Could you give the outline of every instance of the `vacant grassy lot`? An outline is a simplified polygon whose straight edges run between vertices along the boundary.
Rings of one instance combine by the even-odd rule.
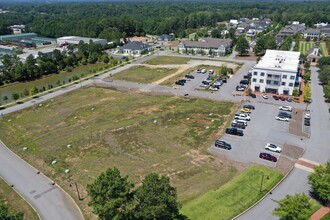
[[[216,220],[227,219],[231,219],[249,207],[267,193],[283,176],[280,172],[263,166],[251,166],[231,181],[219,189],[207,192],[207,193],[195,199],[184,204],[181,212],[193,220],[200,219],[207,220],[218,219]],[[260,192],[260,186],[262,174],[267,175],[270,179],[264,178],[262,192]]]
[[[300,42],[299,47],[299,51],[303,54],[307,55],[307,53],[311,48],[315,46],[315,43],[311,42]]]
[[[134,82],[145,83],[150,83],[160,79],[177,71],[177,69],[175,68],[152,68],[141,66],[136,66],[129,69],[123,71],[118,74],[113,75],[111,78],[117,80],[121,80]]]
[[[185,64],[190,60],[192,60],[192,58],[181,57],[171,56],[158,56],[150,60],[144,62],[145,64],[156,65],[176,64]]]
[[[9,206],[9,209],[11,213],[23,212],[24,214],[25,219],[31,220],[35,220],[39,219],[39,218],[37,214],[27,202],[23,199],[1,178],[0,179],[0,201],[3,202]]]
[[[173,185],[177,187],[180,201],[184,202],[201,195],[210,190],[217,189],[230,180],[237,174],[237,170],[227,163],[208,154],[206,150],[218,136],[224,123],[238,106],[230,102],[217,102],[208,100],[161,96],[132,92],[121,92],[111,89],[95,87],[88,87],[71,92],[32,108],[8,115],[0,121],[0,139],[16,153],[54,180],[70,193],[82,210],[87,219],[91,218],[91,209],[87,207],[88,197],[82,201],[77,200],[77,196],[74,187],[70,188],[68,184],[77,181],[82,197],[86,196],[85,186],[89,183],[103,171],[110,167],[116,166],[133,181],[138,184],[148,172],[156,172],[170,177]],[[64,173],[64,169],[71,169],[69,174]],[[51,165],[52,160],[57,160],[56,165]],[[22,151],[22,147],[28,147],[28,151]]]
[[[328,51],[328,47],[327,49],[326,43],[322,42],[321,44],[320,42],[320,48],[323,56],[329,56]]]

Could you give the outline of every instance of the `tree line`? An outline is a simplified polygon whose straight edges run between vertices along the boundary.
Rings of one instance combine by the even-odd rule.
[[[329,100],[330,102],[330,58],[329,56],[327,57],[323,57],[319,59],[318,63],[318,67],[320,68],[318,72],[319,72],[319,79],[323,86],[324,96],[328,102]]]
[[[238,3],[234,2],[216,3],[218,2],[193,2],[195,3],[181,1],[173,2],[128,2],[122,3],[118,2],[106,3],[74,3],[66,4],[10,5],[2,8],[13,12],[0,14],[0,34],[8,34],[7,27],[14,24],[27,24],[27,31],[31,31],[47,37],[59,37],[67,35],[73,35],[104,38],[110,41],[117,41],[121,38],[136,35],[174,33],[179,37],[185,37],[198,28],[208,26],[216,26],[216,22],[237,19],[241,17],[267,17],[278,23],[285,25],[289,21],[297,20],[305,23],[309,26],[313,26],[314,23],[322,21],[326,22],[330,20],[330,5],[325,2],[243,2]]]
[[[67,52],[62,52],[56,49],[54,50],[52,55],[50,55],[39,52],[37,59],[32,55],[28,56],[25,62],[22,62],[16,55],[12,56],[8,55],[4,55],[1,59],[3,64],[2,69],[2,73],[0,76],[0,85],[17,81],[26,81],[35,79],[50,74],[57,73],[62,70],[68,71],[70,72],[75,67],[81,64],[85,66],[88,62],[92,64],[98,62],[109,63],[113,65],[116,65],[118,61],[111,57],[109,58],[108,54],[104,51],[104,47],[98,44],[91,42],[89,44],[81,42],[77,46],[69,45]]]

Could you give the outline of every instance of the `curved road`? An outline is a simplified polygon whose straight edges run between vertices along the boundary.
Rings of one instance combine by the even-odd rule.
[[[15,188],[25,199],[29,201],[43,219],[83,219],[78,208],[70,197],[56,186],[53,186],[48,178],[42,175],[38,175],[34,169],[17,157],[0,142],[0,174],[9,184],[13,184]],[[168,93],[175,95],[183,95],[188,94],[193,97],[213,99],[216,100],[228,100],[239,101],[244,98],[231,95],[233,89],[237,85],[244,74],[252,67],[255,62],[229,59],[221,59],[213,58],[212,60],[241,62],[245,64],[242,67],[229,82],[222,87],[220,93],[212,93],[199,91],[183,87],[178,89],[152,84],[142,84],[130,82],[104,80],[111,74],[115,74],[131,67],[135,64],[141,63],[156,56],[152,56],[141,58],[130,64],[108,72],[98,77],[93,78],[46,95],[34,100],[2,110],[0,113],[6,114],[17,111],[56,97],[63,94],[95,82],[112,86],[143,90],[144,91],[154,91]],[[324,144],[330,141],[329,136],[323,134],[330,130],[330,121],[320,117],[325,114],[326,105],[322,100],[323,94],[321,89],[316,85],[317,79],[313,69],[312,86],[313,102],[310,106],[312,117],[312,137],[303,144],[306,149],[305,158],[322,163],[329,160],[329,148]],[[295,168],[291,174],[276,188],[271,196],[267,196],[264,200],[248,212],[241,216],[239,219],[277,219],[270,214],[276,204],[270,199],[282,199],[287,193],[304,192],[308,192],[309,188],[307,181],[308,172],[301,170]],[[264,102],[277,104],[275,100],[264,100],[260,101],[252,99],[252,102]],[[292,102],[291,106],[298,108],[305,108],[305,105],[300,105]],[[190,56],[180,55],[184,57],[192,57]]]

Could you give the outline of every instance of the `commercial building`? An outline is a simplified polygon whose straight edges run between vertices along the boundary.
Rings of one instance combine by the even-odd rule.
[[[34,45],[40,46],[44,45],[55,44],[57,39],[51,38],[38,37],[38,35],[34,33],[24,33],[22,34],[4,35],[0,36],[0,41],[11,44],[16,45],[30,47]]]
[[[22,40],[29,40],[35,37],[39,37],[38,36],[36,33],[22,33],[24,34],[20,34],[4,35],[0,36],[0,41],[9,42],[18,42]]]
[[[149,44],[136,41],[135,41],[128,43],[117,49],[124,54],[135,56],[139,56],[143,54],[148,53],[151,49],[150,45]]]
[[[320,29],[314,29],[310,28],[306,30],[305,30],[303,35],[305,39],[306,38],[308,37],[314,39],[312,38],[317,38],[317,40],[319,39],[320,35]]]
[[[181,42],[178,46],[179,50],[179,53],[184,53],[188,52],[191,53],[200,54],[204,53],[205,54],[219,56],[223,56],[231,52],[232,40],[230,39],[207,38],[202,38],[198,40],[200,41],[191,41],[189,40]]]
[[[80,41],[84,42],[85,43],[90,43],[91,40],[94,43],[103,45],[107,44],[107,40],[106,39],[92,38],[85,37],[71,36],[64,36],[66,37],[57,38],[57,43],[60,45],[71,44],[78,45]]]
[[[301,79],[300,75],[299,62],[300,52],[296,52],[275,50],[267,50],[265,54],[259,62],[252,71],[251,90],[257,92],[263,92],[276,94],[287,95],[292,95],[294,88],[299,88]]]

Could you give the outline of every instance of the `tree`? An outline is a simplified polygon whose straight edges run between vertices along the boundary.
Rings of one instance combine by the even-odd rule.
[[[324,95],[327,100],[330,100],[330,82],[329,80],[326,86],[324,86]]]
[[[310,81],[311,76],[311,72],[310,71],[306,71],[303,76],[304,81],[307,82],[309,79]]]
[[[132,191],[134,186],[131,182],[129,182],[127,176],[122,177],[119,170],[116,168],[111,168],[99,175],[91,185],[87,185],[87,191],[90,198],[89,206],[93,206],[93,211],[98,215],[100,219],[128,219],[132,218],[132,210],[134,207],[134,199]]]
[[[271,213],[274,215],[280,217],[280,220],[304,220],[309,219],[312,209],[312,205],[309,198],[304,194],[295,194],[293,195],[288,195],[283,199],[278,201],[274,200],[278,205],[278,207]]]
[[[309,175],[308,177],[308,181],[314,193],[320,198],[322,202],[327,203],[330,201],[330,162],[326,162],[328,163],[314,167],[314,172]]]
[[[328,66],[323,66],[319,71],[319,79],[322,84],[324,84],[328,83],[328,82],[330,79],[330,65],[326,65]]]
[[[303,95],[304,100],[310,100],[311,98],[311,88],[309,83],[306,83],[304,88]]]
[[[299,90],[298,89],[294,89],[292,95],[296,97],[299,95]]]
[[[168,177],[158,175],[154,173],[149,173],[144,179],[141,186],[136,190],[136,196],[138,203],[135,213],[135,217],[138,219],[152,220],[155,219],[184,219],[185,217],[180,214],[179,211],[180,206],[177,202],[177,196],[176,189],[170,185],[170,181]]]
[[[236,47],[236,51],[239,52],[240,56],[241,55],[248,53],[249,45],[247,40],[244,36],[240,36],[238,40],[237,39]]]
[[[306,37],[306,41],[309,42],[310,41],[310,37],[308,37],[310,36]]]
[[[213,29],[211,32],[211,37],[214,38],[221,38],[221,31],[218,29]]]
[[[0,202],[0,219],[5,220],[23,220],[24,218],[24,213],[22,212],[18,212],[12,215],[10,214],[8,205],[7,205],[2,202]]]
[[[310,68],[310,64],[311,62],[312,61],[308,60],[306,61],[305,61],[304,65],[305,69],[309,69]]]
[[[30,93],[32,96],[35,95],[39,92],[38,88],[34,86],[35,87],[31,88]]]
[[[12,95],[13,100],[15,100],[15,101],[19,99],[19,94],[17,92],[13,92]]]

